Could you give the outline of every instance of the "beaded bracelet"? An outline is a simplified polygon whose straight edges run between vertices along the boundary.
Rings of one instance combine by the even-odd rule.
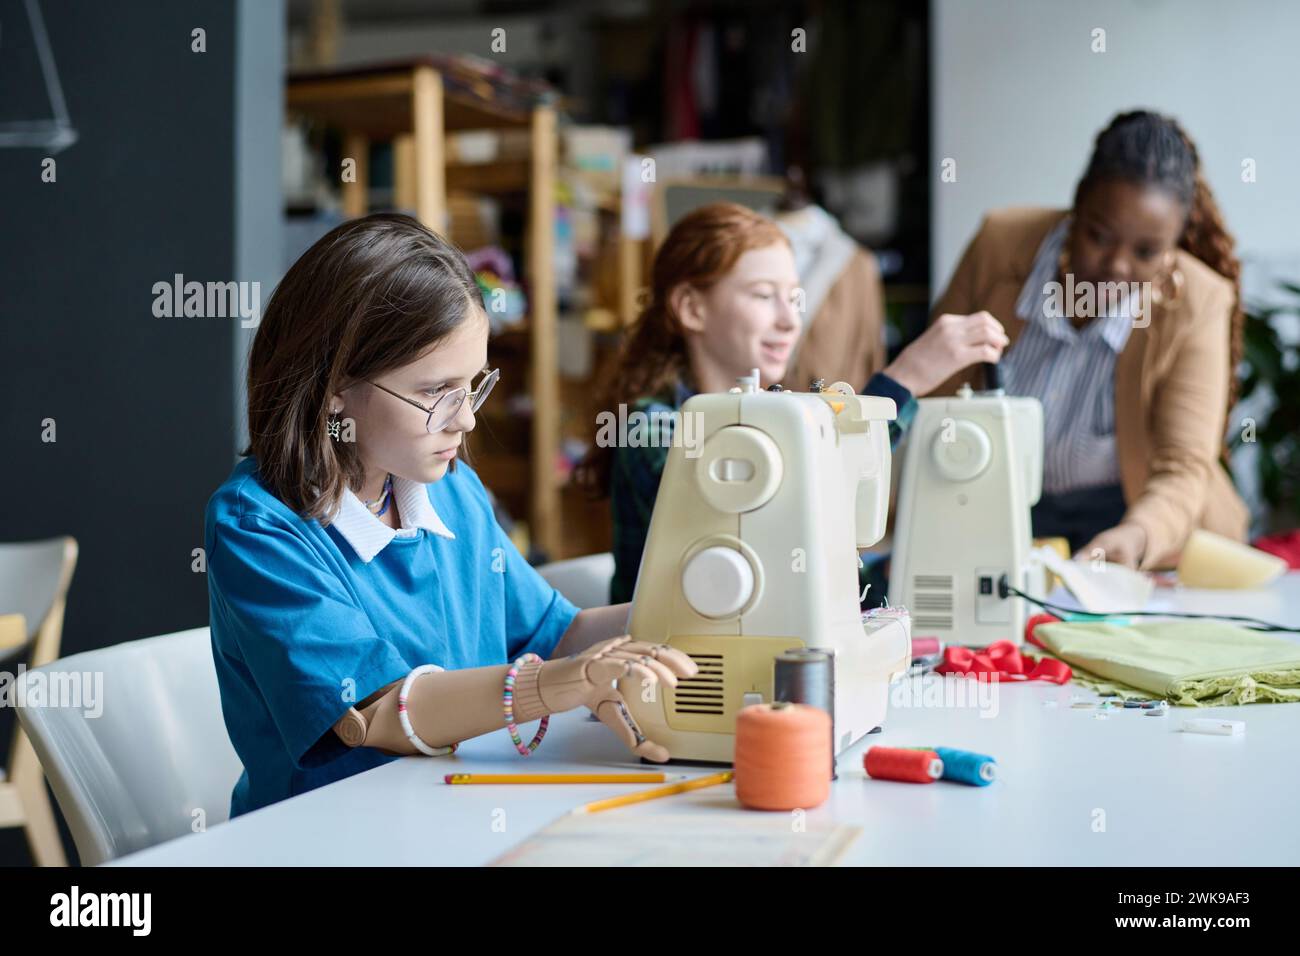
[[[444,668],[433,664],[427,664],[416,667],[408,674],[400,689],[398,699],[398,717],[402,728],[408,740],[418,750],[425,755],[433,757],[453,754],[457,748],[457,744],[453,744],[448,747],[436,748],[428,746],[416,733],[409,718],[407,703],[410,690],[415,678],[426,673],[442,672]]]
[[[514,720],[513,703],[515,685],[519,667],[523,664],[542,661],[541,657],[533,653],[528,653],[521,657],[511,666],[506,675],[504,685],[503,704],[506,726],[519,753],[523,756],[530,756],[541,743],[549,724],[549,715],[542,717],[540,725],[533,740],[527,745],[523,744]]]

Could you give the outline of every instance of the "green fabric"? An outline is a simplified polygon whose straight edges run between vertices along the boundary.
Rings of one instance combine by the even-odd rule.
[[[1051,654],[1070,664],[1076,681],[1099,691],[1127,697],[1162,697],[1180,706],[1197,706],[1300,701],[1300,644],[1274,635],[1214,621],[1185,621],[1122,626],[1104,622],[1053,623],[1036,626],[1034,633]]]

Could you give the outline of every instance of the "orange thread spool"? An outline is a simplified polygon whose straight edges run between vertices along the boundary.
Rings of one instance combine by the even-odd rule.
[[[830,781],[827,769],[831,760],[831,717],[822,709],[805,705],[778,702],[771,704],[755,704],[742,709],[737,717],[734,763],[736,797],[743,805],[751,809],[776,810],[810,809],[823,803],[829,794]]]
[[[932,783],[941,777],[943,772],[943,762],[934,751],[875,746],[868,749],[864,757],[864,769],[871,778],[916,783]]]

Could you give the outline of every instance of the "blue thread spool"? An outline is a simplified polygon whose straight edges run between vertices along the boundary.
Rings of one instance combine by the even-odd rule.
[[[943,775],[941,779],[955,781],[974,786],[987,786],[996,779],[996,763],[994,759],[986,755],[944,747],[937,747],[933,750],[943,762]]]

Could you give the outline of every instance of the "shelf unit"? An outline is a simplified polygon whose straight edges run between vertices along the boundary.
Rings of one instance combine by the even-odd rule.
[[[526,335],[526,390],[532,404],[528,449],[480,450],[481,442],[476,443],[473,460],[486,485],[506,501],[524,499],[531,543],[553,557],[564,551],[560,533],[560,484],[555,466],[560,449],[560,389],[557,359],[557,298],[553,272],[555,224],[553,189],[559,161],[555,107],[545,101],[524,109],[494,101],[490,96],[449,88],[435,59],[421,58],[367,67],[294,74],[287,80],[286,111],[338,129],[343,135],[344,155],[357,161],[356,181],[342,183],[343,212],[352,218],[369,212],[367,159],[370,143],[391,141],[394,149],[394,206],[410,210],[435,232],[447,233],[447,189],[523,197],[526,204],[523,278],[529,301],[524,327],[504,335]],[[527,130],[529,142],[528,156],[480,164],[449,163],[447,134],[473,130]],[[509,396],[501,394],[490,403],[502,407]]]

